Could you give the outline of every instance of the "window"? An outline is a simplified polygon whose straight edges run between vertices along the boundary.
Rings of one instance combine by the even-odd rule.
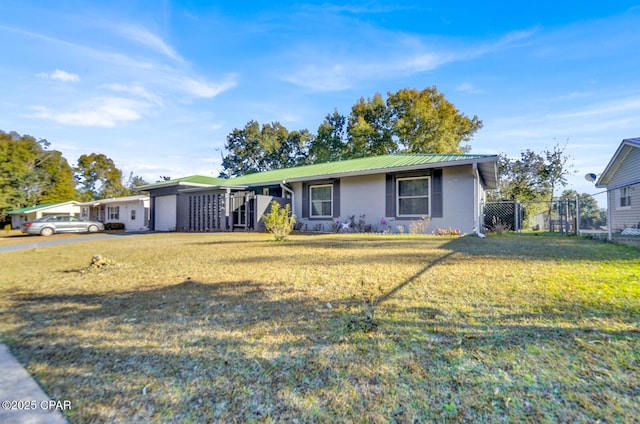
[[[622,207],[631,207],[631,199],[630,188],[628,187],[624,187],[620,189],[620,201],[619,206]]]
[[[311,217],[332,217],[333,213],[333,186],[331,183],[326,185],[309,186],[310,191]]]
[[[119,218],[119,206],[115,206],[117,207],[107,207],[107,215],[108,219],[113,220],[118,220]]]
[[[131,221],[135,221],[136,217],[136,211],[137,210],[133,209],[131,211]]]
[[[402,217],[413,217],[426,215],[430,215],[429,199],[430,185],[430,177],[418,177],[416,178],[402,178],[396,180],[397,188],[397,216]]]

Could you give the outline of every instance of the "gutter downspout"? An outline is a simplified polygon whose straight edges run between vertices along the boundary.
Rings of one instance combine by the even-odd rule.
[[[225,191],[225,229],[228,230],[233,230],[231,219],[232,218],[231,213],[233,207],[232,203],[231,190],[228,186]]]
[[[479,190],[480,179],[477,162],[473,162],[474,180],[474,217],[475,231],[476,235],[481,236],[480,223]]]
[[[612,242],[612,208],[614,204],[615,206],[615,200],[610,196],[613,196],[615,192],[612,190],[607,190],[607,225],[608,237],[608,241]]]
[[[286,185],[286,180],[284,180],[280,183],[280,188],[281,186],[282,190],[288,192],[291,196],[292,207],[291,208],[292,214],[295,215],[295,206],[294,191],[287,186]]]

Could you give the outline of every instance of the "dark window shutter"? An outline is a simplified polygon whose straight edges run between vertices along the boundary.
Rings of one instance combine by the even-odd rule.
[[[302,183],[302,218],[309,218],[309,184],[307,183]]]
[[[431,217],[438,218],[443,218],[443,184],[442,169],[435,169],[432,174],[431,189],[432,189],[431,198]]]
[[[395,208],[396,204],[395,197],[395,180],[393,174],[386,174],[386,199],[385,212],[385,216],[390,217],[395,217]]]
[[[340,217],[340,181],[341,180],[337,179],[333,181],[333,217],[336,218]]]

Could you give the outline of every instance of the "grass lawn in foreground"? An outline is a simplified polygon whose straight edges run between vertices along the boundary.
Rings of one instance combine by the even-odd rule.
[[[145,234],[0,254],[0,336],[54,400],[70,400],[73,408],[66,413],[71,422],[284,422],[423,422],[433,420],[459,422],[635,422],[640,415],[640,252],[634,248],[571,237],[502,236],[483,239],[368,235],[294,235],[285,243],[270,242],[267,234]],[[93,254],[100,254],[116,263],[96,272],[87,269]]]

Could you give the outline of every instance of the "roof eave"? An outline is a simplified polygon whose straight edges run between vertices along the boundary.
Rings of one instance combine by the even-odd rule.
[[[614,154],[599,178],[596,182],[595,187],[598,188],[606,188],[613,175],[614,175],[624,159],[629,155],[633,148],[640,148],[640,145],[635,141],[638,139],[624,139],[621,143]]]
[[[196,192],[206,190],[223,190],[230,189],[243,190],[248,188],[250,186],[244,185],[212,185],[210,186],[200,187],[196,187],[188,188],[180,190],[181,193],[185,193]]]
[[[29,213],[37,211],[49,209],[50,208],[63,206],[69,204],[73,204],[77,206],[83,205],[79,202],[74,200],[70,200],[72,201],[61,202],[41,207],[21,208],[15,211],[11,211],[7,212],[8,215],[15,214],[20,214]],[[26,211],[23,209],[28,209]]]
[[[488,163],[497,161],[497,156],[489,156],[482,158],[472,158],[463,160],[438,162],[421,164],[400,166],[387,168],[379,168],[357,171],[343,172],[324,174],[320,174],[302,177],[287,178],[285,181],[289,183],[312,181],[322,179],[328,179],[363,176],[386,173],[409,172],[424,169],[429,169],[443,167],[470,165],[474,163]],[[267,180],[248,184],[247,187],[265,185],[274,185],[282,183],[284,180]],[[496,180],[497,178],[497,166],[496,169]]]
[[[203,187],[215,187],[215,185],[200,183],[196,183],[179,181],[177,182],[165,183],[153,184],[142,186],[136,187],[135,190],[140,191],[147,191],[155,189],[171,187],[178,186]]]

